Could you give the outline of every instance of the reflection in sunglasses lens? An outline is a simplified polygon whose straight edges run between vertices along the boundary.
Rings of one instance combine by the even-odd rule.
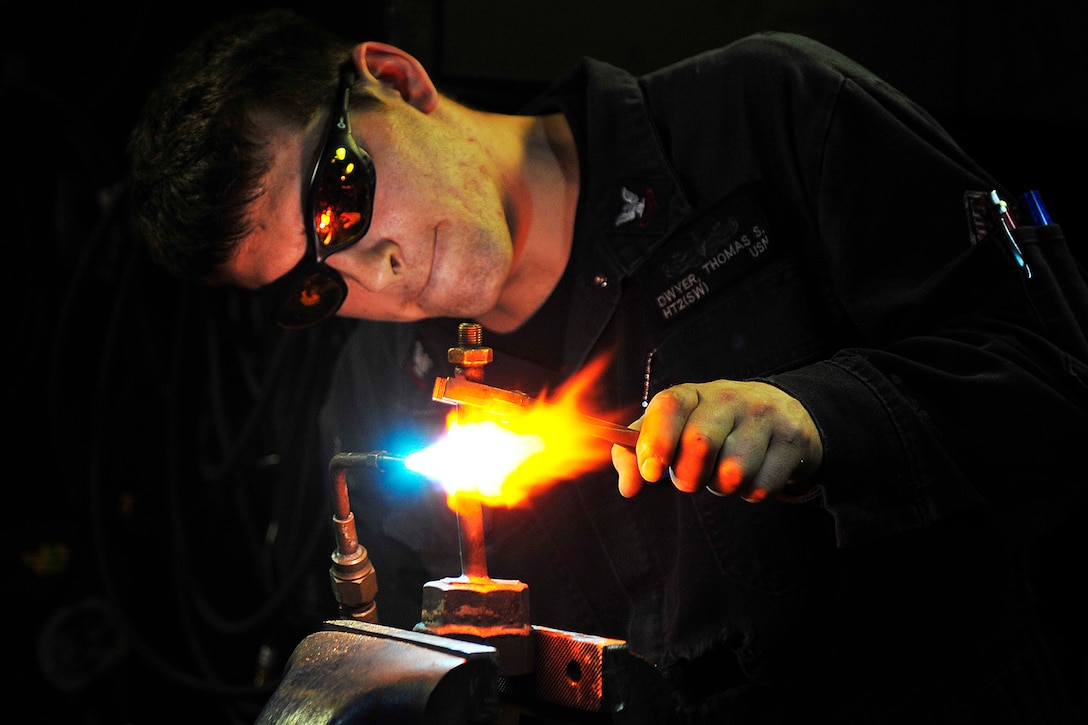
[[[319,173],[315,195],[314,222],[318,240],[322,247],[333,252],[353,243],[364,234],[369,222],[368,215],[373,192],[365,171],[367,167],[366,163],[356,163],[354,153],[350,154],[345,147],[339,146],[333,152]]]
[[[278,316],[278,323],[289,329],[307,326],[316,319],[320,319],[336,310],[344,299],[346,291],[339,281],[321,272],[317,271],[307,276],[284,301]]]

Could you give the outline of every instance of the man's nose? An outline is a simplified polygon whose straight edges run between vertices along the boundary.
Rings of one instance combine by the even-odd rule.
[[[368,244],[368,240],[364,238],[354,245],[330,256],[325,260],[327,264],[337,270],[346,278],[355,279],[370,292],[379,292],[396,283],[404,270],[399,245],[390,240],[381,240],[376,243]]]

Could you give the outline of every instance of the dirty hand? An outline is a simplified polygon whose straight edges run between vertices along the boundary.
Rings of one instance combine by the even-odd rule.
[[[641,418],[630,426],[641,431],[634,451],[618,445],[612,447],[612,462],[619,475],[619,492],[629,498],[641,492],[645,482],[656,482],[668,471],[674,487],[689,494],[705,486],[720,497],[735,493],[753,503],[775,494],[804,492],[805,482],[820,466],[823,450],[817,427],[802,404],[781,390],[767,383],[720,380],[706,383],[679,384],[655,394]]]

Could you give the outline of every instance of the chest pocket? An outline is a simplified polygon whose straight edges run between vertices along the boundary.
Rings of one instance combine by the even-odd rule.
[[[666,239],[640,269],[637,278],[646,302],[647,325],[654,328],[647,353],[648,395],[678,382],[700,382],[722,378],[743,379],[765,374],[811,360],[826,348],[821,322],[828,320],[801,271],[799,256],[789,234],[780,234],[767,219],[758,189],[746,188],[736,191]]]
[[[691,314],[671,325],[664,326],[654,348],[649,353],[646,367],[649,396],[671,385],[683,382],[704,382],[717,379],[744,379],[768,374],[812,361],[829,350],[828,337],[823,331],[829,321],[821,315],[817,297],[807,289],[793,260],[782,259],[706,299]]]

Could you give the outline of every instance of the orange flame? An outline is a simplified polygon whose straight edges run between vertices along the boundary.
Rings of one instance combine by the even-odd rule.
[[[475,498],[488,505],[512,507],[521,503],[535,491],[601,467],[611,461],[609,443],[586,434],[584,428],[578,425],[581,407],[586,404],[587,391],[602,371],[606,361],[601,359],[586,367],[558,389],[554,398],[543,395],[521,411],[500,421],[490,412],[473,406],[457,405],[448,418],[446,435],[427,448],[406,457],[405,466],[439,482],[447,492],[450,507],[456,510],[455,497]]]

